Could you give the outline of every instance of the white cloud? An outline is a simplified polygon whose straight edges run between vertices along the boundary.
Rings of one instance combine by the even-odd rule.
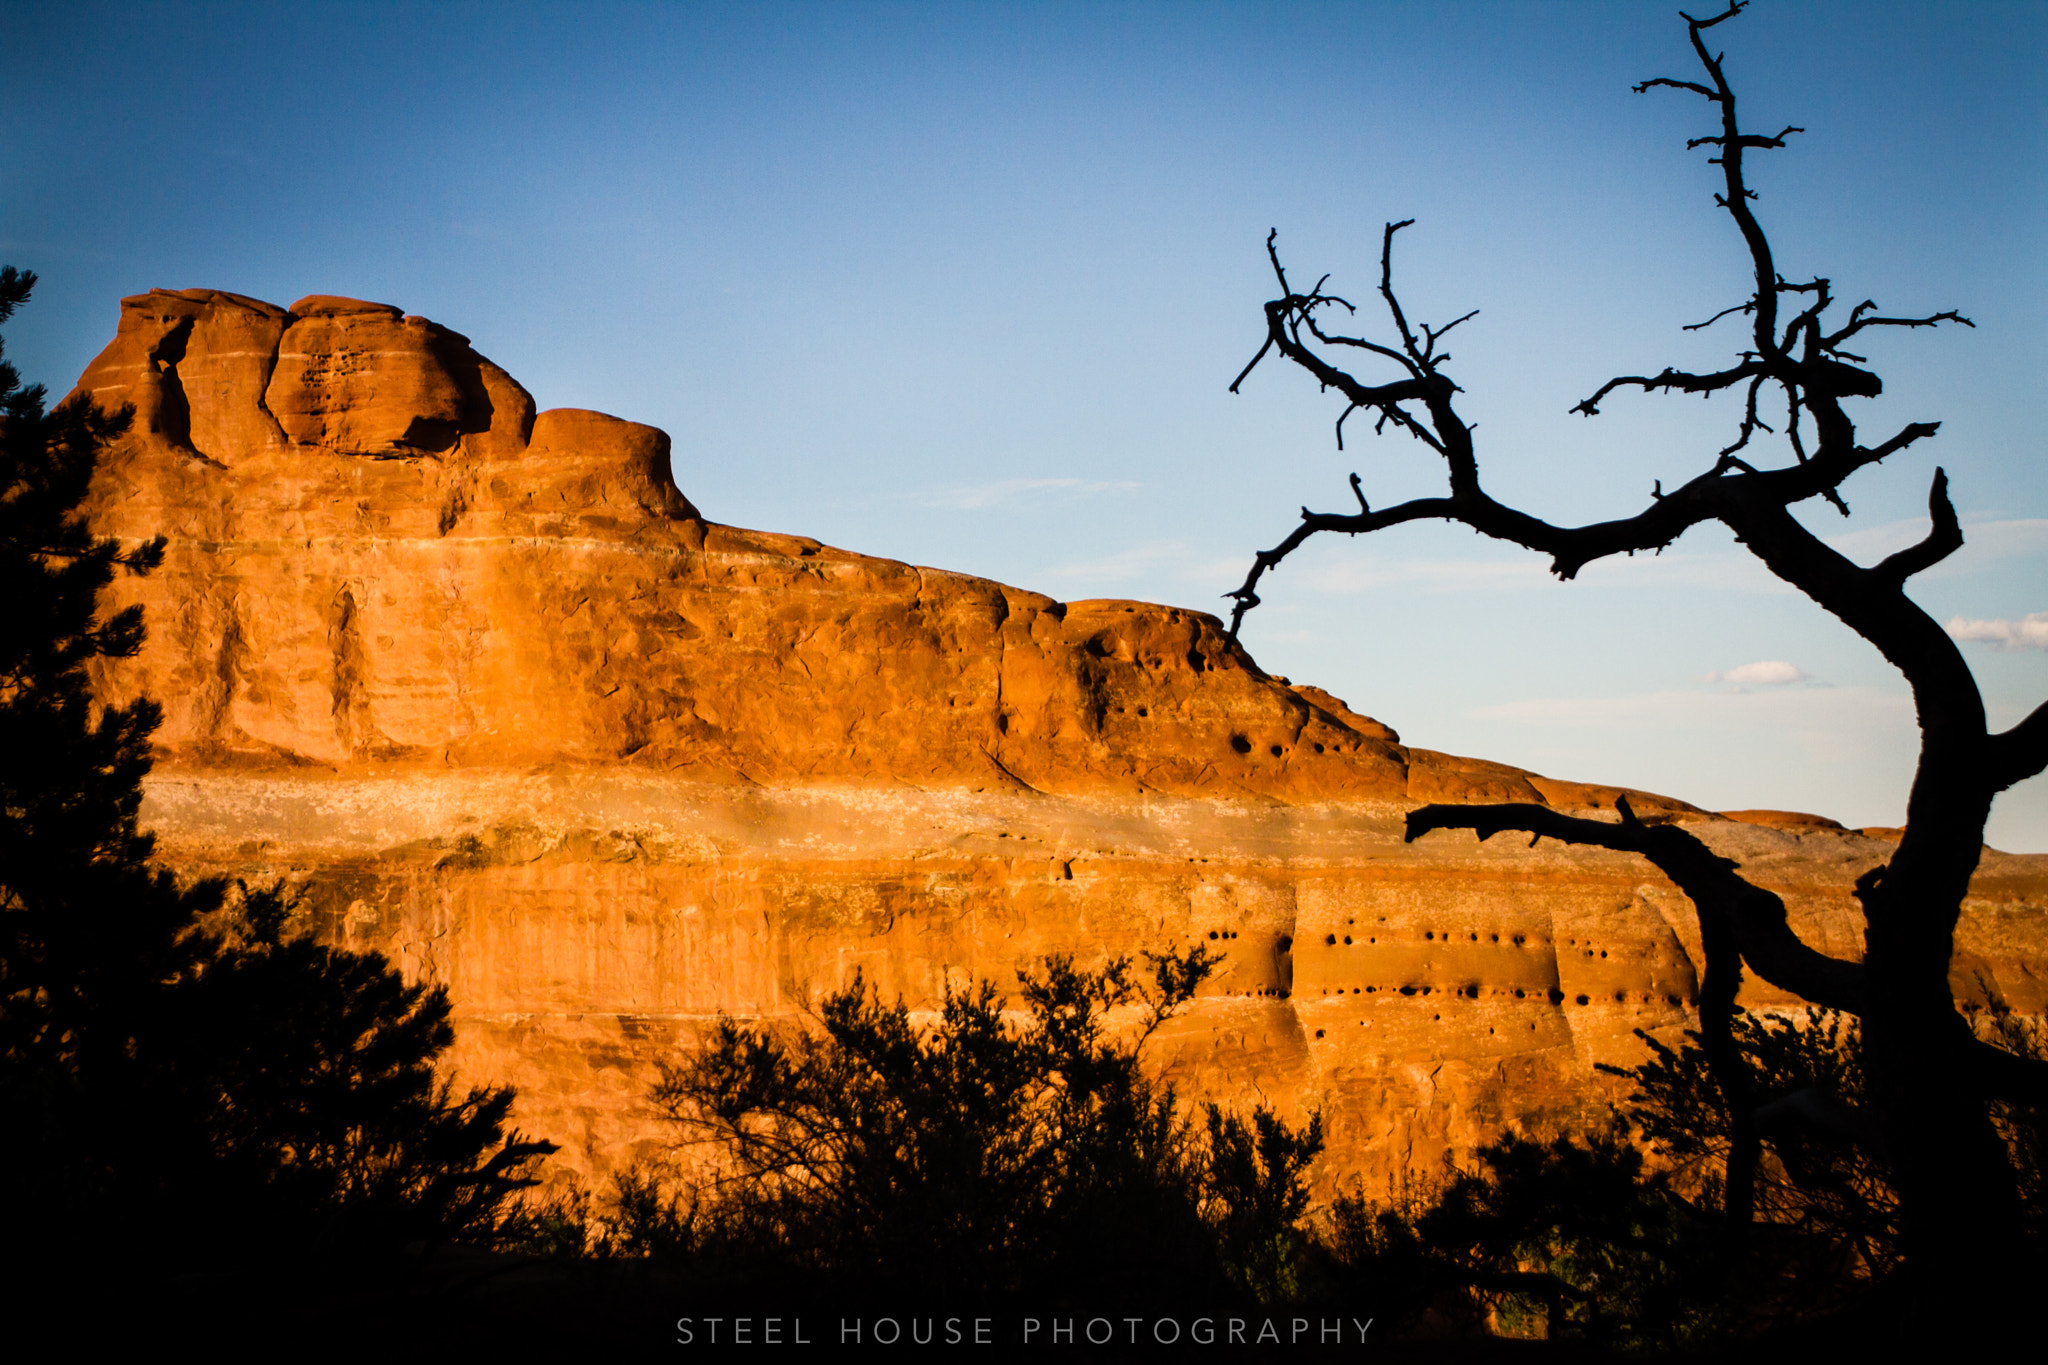
[[[985,509],[1016,498],[1033,494],[1065,494],[1071,497],[1091,497],[1106,493],[1133,492],[1142,485],[1134,481],[1099,481],[1065,477],[1061,478],[1013,479],[978,485],[933,490],[912,496],[921,506],[964,511]]]
[[[1775,687],[1813,681],[1812,677],[1789,662],[1780,660],[1767,660],[1748,663],[1728,670],[1708,673],[1704,677],[1704,681],[1726,684],[1738,688],[1754,686]]]
[[[1947,622],[1946,630],[1957,640],[1991,642],[2008,651],[2029,650],[2048,650],[2048,613],[2033,613],[2017,621],[2000,619],[1974,620],[1957,617]]]

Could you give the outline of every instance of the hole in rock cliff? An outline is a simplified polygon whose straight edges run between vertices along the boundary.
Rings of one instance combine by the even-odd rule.
[[[1495,933],[1490,936],[1491,941],[1497,943],[1500,941],[1500,937],[1498,933]]]
[[[1433,1015],[1433,1019],[1439,1021],[1441,1020],[1441,1014],[1439,1013]]]
[[[1207,667],[1206,660],[1198,650],[1191,649],[1187,654],[1186,658],[1191,668],[1197,673],[1203,673]]]
[[[1563,992],[1558,989],[1553,989],[1548,992],[1548,998],[1551,1004],[1556,1005],[1561,1004],[1565,998]]]
[[[1292,942],[1291,936],[1284,935],[1276,942],[1276,950],[1281,953],[1291,952]]]
[[[1413,996],[1416,992],[1417,988],[1411,985],[1405,985],[1399,988],[1399,993],[1405,996]]]
[[[1680,997],[1675,994],[1667,994],[1665,998],[1667,1005],[1677,1006],[1680,1002]]]
[[[1516,989],[1514,992],[1515,998],[1520,999],[1525,998],[1525,991],[1521,989]]]
[[[1470,935],[1470,940],[1475,942],[1478,940],[1478,936],[1476,932],[1472,932]]]
[[[1523,935],[1517,934],[1512,937],[1513,944],[1518,945],[1524,944],[1525,940]]]
[[[1585,994],[1580,994],[1576,996],[1576,1003],[1581,1006],[1589,1005],[1589,997]]]
[[[1433,941],[1434,937],[1433,931],[1425,931],[1425,939],[1428,940]]]
[[[1314,751],[1319,754],[1325,752],[1325,746],[1319,742],[1314,744]]]
[[[1614,998],[1619,1002],[1626,1003],[1626,991],[1617,991]]]
[[[1148,708],[1142,706],[1137,709],[1137,715],[1141,718],[1145,718],[1149,716],[1149,712]]]
[[[1270,745],[1270,752],[1272,756],[1277,757],[1283,756],[1283,749],[1281,745],[1277,744]]]
[[[1337,941],[1335,934],[1330,934],[1326,936],[1326,945],[1335,945]]]
[[[1325,1030],[1319,1029],[1315,1032],[1315,1037],[1319,1039],[1325,1037]]]
[[[1600,958],[1605,959],[1608,955],[1607,950],[1602,950],[1598,953]]]
[[[1240,755],[1249,754],[1251,747],[1250,741],[1241,734],[1231,735],[1229,743],[1231,748]]]
[[[1219,934],[1216,930],[1209,931],[1208,938],[1211,940],[1216,940],[1219,938]]]

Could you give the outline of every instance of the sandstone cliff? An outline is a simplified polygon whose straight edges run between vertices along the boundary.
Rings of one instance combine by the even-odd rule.
[[[1514,800],[1609,810],[1618,791],[1414,748],[1325,692],[1266,675],[1205,614],[1136,602],[1075,602],[707,521],[676,486],[664,433],[592,412],[547,411],[457,333],[383,305],[316,295],[285,309],[216,290],[179,290],[124,299],[118,334],[79,382],[100,404],[135,406],[133,432],[100,468],[92,513],[105,534],[169,538],[164,568],[119,590],[147,607],[148,647],[101,678],[107,696],[155,695],[167,711],[145,812],[165,856],[188,870],[291,880],[320,934],[381,950],[454,994],[465,1073],[519,1085],[521,1126],[567,1144],[566,1165],[598,1172],[659,1142],[641,1100],[654,1065],[718,1013],[788,1017],[856,970],[916,1005],[1062,950],[1087,960],[1201,938],[1229,954],[1223,973],[1160,1042],[1160,1060],[1193,1092],[1325,1111],[1332,1138],[1329,1180],[1432,1161],[1511,1124],[1579,1118],[1613,1093],[1593,1062],[1636,1060],[1635,1028],[1676,1029],[1689,1018],[1700,946],[1687,903],[1646,864],[1596,851],[1480,845],[1464,834],[1400,843],[1400,816],[1419,801]],[[1826,951],[1856,956],[1862,927],[1848,888],[1888,847],[1882,836],[1770,811],[1729,819],[1632,791],[1639,813],[1687,821],[1787,899],[1797,928]],[[2042,1011],[2048,956],[2048,858],[1986,855],[1958,942],[1957,988]]]

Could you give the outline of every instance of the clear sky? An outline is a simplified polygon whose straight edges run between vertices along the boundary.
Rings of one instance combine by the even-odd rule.
[[[118,297],[156,287],[215,286],[284,303],[322,292],[395,303],[462,331],[549,406],[597,407],[671,432],[679,485],[712,518],[992,577],[1066,598],[1139,597],[1210,609],[1306,504],[1341,509],[1354,468],[1376,504],[1437,488],[1438,474],[1406,438],[1331,440],[1335,400],[1273,363],[1225,392],[1261,339],[1269,227],[1300,276],[1369,297],[1382,222],[1412,217],[1396,265],[1410,315],[1439,322],[1479,307],[1451,347],[1491,491],[1555,521],[1624,514],[1707,465],[1736,422],[1731,401],[1617,395],[1594,421],[1566,411],[1610,375],[1725,363],[1740,327],[1679,331],[1747,294],[1738,239],[1712,203],[1713,171],[1684,138],[1710,129],[1698,96],[1629,90],[1646,76],[1697,74],[1677,15],[1659,4],[206,5],[0,3],[0,257],[44,279],[6,334],[10,359],[60,392],[114,331]],[[1760,2],[1716,34],[1752,127],[1807,129],[1752,176],[1782,268],[1901,313],[1961,309],[1978,327],[1880,335],[1868,348],[1887,394],[1856,407],[1866,439],[1913,420],[1941,420],[1941,436],[1847,485],[1853,519],[1813,506],[1800,515],[1863,557],[1918,539],[1933,464],[1947,467],[1969,545],[1913,589],[1936,616],[1983,622],[1966,648],[2000,726],[2048,696],[2047,580],[2048,498],[2041,405],[2048,362],[2048,4]],[[1420,745],[1665,792],[1708,806],[1809,809],[1860,825],[1900,821],[1916,741],[1904,686],[1869,647],[1712,532],[1558,585],[1535,557],[1453,527],[1420,527],[1313,546],[1271,577],[1244,641],[1267,669],[1327,687]],[[1989,841],[2010,850],[2048,851],[2048,780],[2001,797]]]

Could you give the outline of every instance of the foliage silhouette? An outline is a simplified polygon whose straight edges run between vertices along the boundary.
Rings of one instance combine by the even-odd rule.
[[[1548,555],[1562,580],[1608,555],[1661,550],[1698,523],[1720,521],[1769,568],[1871,642],[1910,682],[1923,740],[1903,837],[1888,860],[1856,883],[1868,926],[1860,962],[1830,957],[1801,942],[1789,927],[1783,902],[1683,828],[1640,822],[1622,799],[1619,824],[1530,805],[1429,805],[1408,814],[1406,837],[1467,828],[1483,839],[1508,830],[1633,853],[1655,864],[1693,901],[1706,956],[1701,992],[1701,1047],[1730,1117],[1722,1209],[1738,1242],[1757,1215],[1758,1107],[1731,1027],[1744,966],[1783,990],[1861,1018],[1871,1140],[1883,1144],[1899,1197],[1899,1244],[1912,1274],[1906,1293],[1929,1329],[1941,1328],[1950,1302],[1968,1292],[2016,1303],[2025,1218],[1995,1110],[2048,1097],[2048,1066],[1976,1035],[1958,1011],[1948,980],[1954,929],[1976,865],[1993,796],[2048,767],[2048,703],[2002,734],[1989,731],[1983,699],[1954,639],[1905,594],[1908,579],[1951,555],[1964,541],[1941,469],[1932,477],[1927,538],[1868,567],[1851,562],[1798,521],[1789,509],[1818,497],[1847,514],[1840,488],[1852,475],[1936,435],[1938,423],[1912,422],[1871,446],[1860,445],[1847,404],[1876,397],[1883,386],[1855,351],[1887,330],[1971,324],[1955,311],[1891,317],[1866,300],[1838,317],[1832,281],[1782,276],[1746,180],[1747,154],[1783,148],[1797,127],[1764,136],[1740,127],[1735,93],[1706,35],[1746,7],[1737,0],[1715,16],[1685,19],[1701,79],[1655,78],[1635,87],[1697,94],[1711,104],[1717,126],[1688,145],[1708,148],[1722,186],[1714,199],[1739,231],[1750,266],[1750,296],[1688,330],[1741,318],[1748,332],[1733,364],[1715,373],[1661,372],[1613,378],[1572,409],[1591,418],[1620,390],[1742,395],[1736,434],[1702,474],[1668,493],[1658,486],[1637,516],[1562,527],[1496,501],[1482,488],[1474,430],[1460,415],[1443,339],[1473,313],[1439,327],[1412,324],[1394,289],[1391,248],[1407,221],[1385,226],[1377,287],[1393,331],[1386,341],[1325,330],[1324,320],[1353,306],[1318,283],[1303,293],[1290,284],[1271,236],[1267,250],[1281,293],[1266,305],[1266,340],[1231,389],[1274,351],[1346,400],[1338,425],[1361,408],[1375,415],[1375,430],[1405,433],[1445,460],[1447,493],[1374,509],[1357,474],[1350,476],[1357,511],[1310,513],[1276,547],[1259,553],[1234,598],[1233,635],[1256,604],[1261,579],[1314,534],[1371,532],[1426,518],[1452,521]],[[1388,368],[1386,382],[1366,383],[1333,361],[1346,356]],[[1772,467],[1760,451],[1776,419],[1789,456]]]
[[[1294,1290],[1307,1169],[1323,1146],[1319,1115],[1298,1131],[1260,1107],[1247,1122],[1212,1105],[1200,1130],[1182,1115],[1173,1090],[1149,1080],[1139,1064],[1140,1048],[1211,972],[1217,960],[1200,947],[1149,959],[1149,975],[1120,957],[1091,972],[1058,955],[1019,979],[1020,1023],[992,983],[947,991],[936,1022],[921,1027],[901,1001],[887,1005],[859,978],[821,1003],[813,1031],[785,1032],[723,1020],[695,1057],[664,1067],[653,1098],[691,1147],[710,1146],[716,1172],[687,1201],[636,1171],[618,1181],[610,1209],[611,1250],[688,1256],[758,1282],[805,1283],[848,1294],[872,1286],[942,1301],[1188,1303],[1205,1294],[1278,1301]]]
[[[1852,1016],[1810,1007],[1799,1018],[1738,1012],[1732,1032],[1747,1067],[1764,1156],[1757,1169],[1757,1217],[1781,1233],[1779,1246],[1800,1242],[1816,1252],[1801,1278],[1809,1299],[1820,1300],[1847,1281],[1880,1284],[1899,1271],[1904,1261],[1904,1237],[1896,1175],[1873,1117],[1862,1027]],[[1683,1183],[1709,1204],[1717,1204],[1732,1141],[1729,1113],[1696,1030],[1675,1049],[1642,1034],[1652,1057],[1631,1071],[1602,1067],[1636,1083],[1626,1114]],[[2002,1102],[1992,1110],[2023,1205],[2023,1244],[2037,1257],[2048,1234],[2048,1209],[2044,1209],[2042,1159],[2048,1145],[2048,1105]],[[2016,1056],[2037,1062],[2048,1056],[2040,1027],[1999,1004],[1980,1012],[1979,1028]]]
[[[1589,1135],[1537,1141],[1510,1135],[1479,1149],[1472,1170],[1451,1169],[1435,1188],[1411,1189],[1389,1205],[1375,1206],[1355,1196],[1338,1199],[1332,1210],[1324,1251],[1332,1263],[1325,1278],[1356,1293],[1378,1295],[1396,1328],[1412,1327],[1427,1314],[1460,1331],[1584,1340],[1607,1348],[1673,1350],[1717,1340],[1724,1328],[1725,1295],[1701,1274],[1717,1260],[1721,1223],[1676,1193],[1663,1175],[1647,1170],[1641,1151],[1616,1127]]]
[[[185,885],[151,861],[153,841],[136,823],[160,709],[146,697],[116,708],[95,702],[91,672],[98,662],[132,656],[144,640],[139,607],[101,617],[101,597],[118,569],[145,574],[161,562],[163,541],[130,547],[92,535],[82,508],[101,450],[125,429],[129,415],[100,413],[81,397],[45,411],[45,392],[0,361],[0,756],[0,1111],[0,1199],[37,1240],[9,1245],[18,1270],[60,1275],[66,1255],[145,1266],[267,1265],[281,1252],[364,1253],[457,1237],[490,1237],[525,1165],[553,1148],[504,1136],[511,1091],[476,1087],[459,1096],[433,1070],[452,1040],[444,991],[406,983],[382,956],[323,947],[293,934],[282,899],[211,880]],[[0,322],[30,296],[33,274],[0,269]]]
[[[1323,1242],[1323,1280],[1353,1293],[1380,1294],[1390,1320],[1410,1326],[1427,1316],[1462,1330],[1578,1338],[1617,1349],[1667,1351],[1790,1338],[1806,1325],[1885,1317],[1904,1259],[1898,1192],[1880,1142],[1873,1138],[1861,1032],[1853,1018],[1814,1009],[1797,1018],[1739,1013],[1732,1027],[1765,1146],[1756,1170],[1756,1224],[1739,1229],[1721,1215],[1732,1126],[1719,1072],[1697,1030],[1674,1048],[1640,1032],[1652,1055],[1635,1069],[1600,1068],[1635,1083],[1618,1123],[1604,1132],[1538,1141],[1511,1135],[1479,1150],[1474,1167],[1376,1205],[1354,1195],[1336,1201]],[[2039,1106],[2006,1106],[2000,1122],[2029,1211],[2028,1240],[2037,1251],[2045,1235],[2040,1172],[2048,1117]],[[2018,1056],[2044,1056],[2039,1028],[1997,1009],[1982,1024]]]
[[[1757,1129],[1765,1144],[1755,1175],[1755,1211],[1759,1221],[1827,1249],[1808,1279],[1884,1279],[1901,1264],[1898,1196],[1869,1119],[1860,1027],[1837,1012],[1810,1009],[1799,1019],[1739,1012],[1731,1022],[1733,1038],[1747,1070]],[[1699,1033],[1693,1030],[1674,1049],[1640,1032],[1652,1055],[1632,1071],[1602,1067],[1635,1082],[1626,1112],[1655,1150],[1672,1165],[1676,1180],[1709,1206],[1718,1206],[1733,1138],[1729,1112]]]

